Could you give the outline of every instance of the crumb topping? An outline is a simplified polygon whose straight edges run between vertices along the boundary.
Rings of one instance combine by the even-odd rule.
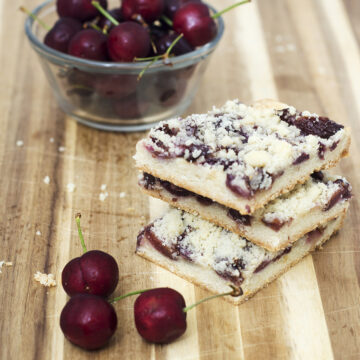
[[[180,157],[187,161],[211,168],[218,168],[225,172],[227,186],[233,191],[245,197],[252,197],[255,191],[269,189],[276,177],[282,174],[287,167],[297,164],[315,156],[321,157],[326,149],[333,149],[344,135],[343,127],[326,118],[307,112],[297,112],[295,108],[289,107],[282,110],[247,106],[235,100],[228,102],[219,109],[215,108],[206,114],[193,114],[184,119],[178,118],[162,122],[150,131],[149,137],[145,141],[145,147],[156,157],[167,159]]]
[[[47,274],[37,271],[34,275],[34,280],[38,282],[42,285],[46,287],[53,287],[57,285],[53,274]]]

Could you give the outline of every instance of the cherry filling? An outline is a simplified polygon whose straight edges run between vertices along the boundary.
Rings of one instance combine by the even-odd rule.
[[[251,226],[251,221],[252,217],[249,215],[244,215],[240,214],[237,210],[233,209],[229,209],[227,215],[235,221],[238,225]]]
[[[349,183],[345,183],[342,179],[338,179],[333,182],[340,186],[338,190],[334,193],[326,205],[324,209],[324,211],[326,211],[330,209],[340,201],[350,199],[352,195],[351,192],[350,185]]]
[[[290,223],[292,220],[292,218],[288,219],[290,220],[285,221],[279,220],[281,219],[276,218],[271,221],[266,220],[263,218],[261,219],[264,224],[269,227],[273,230],[277,232],[287,223]]]
[[[310,244],[311,243],[315,242],[317,240],[322,236],[324,229],[320,227],[317,228],[311,231],[307,234],[306,243]]]
[[[216,263],[225,262],[225,269],[221,271],[217,270],[214,271],[218,274],[218,275],[224,279],[228,280],[235,284],[236,286],[240,286],[243,283],[244,279],[242,276],[241,271],[245,269],[245,264],[242,259],[235,259],[231,262],[228,258],[220,258],[215,260]],[[233,270],[238,270],[239,275],[234,275]]]
[[[254,193],[250,187],[250,183],[249,178],[245,176],[241,178],[231,174],[227,174],[226,179],[226,185],[230,190],[238,195],[247,199],[251,198],[254,194]]]
[[[177,186],[169,182],[155,177],[147,173],[143,173],[143,177],[142,182],[143,186],[147,189],[154,189],[156,185],[162,186],[165,190],[174,195],[178,197],[188,197],[190,196],[195,197],[198,202],[205,206],[210,206],[213,202],[213,200],[194,193],[183,188]],[[177,201],[177,198],[173,198],[172,201]]]
[[[314,135],[324,139],[328,139],[340,130],[343,129],[343,126],[338,124],[326,117],[303,116],[302,113],[291,114],[289,108],[278,111],[278,115],[282,121],[284,121],[290,125],[292,125],[296,127],[300,130],[302,135]]]
[[[283,256],[291,251],[292,247],[293,246],[290,246],[286,248],[279,254],[274,258],[272,259],[265,260],[262,262],[260,264],[255,270],[254,273],[258,273],[259,272],[265,268],[271,263],[275,262],[281,258]]]
[[[307,154],[303,152],[302,152],[300,156],[294,160],[292,164],[295,165],[299,164],[309,159],[310,158],[309,154]]]
[[[144,237],[145,237],[154,248],[163,255],[173,260],[177,260],[178,256],[180,256],[188,261],[192,261],[192,256],[194,252],[192,248],[182,242],[187,235],[193,230],[190,226],[187,226],[182,234],[177,237],[175,244],[165,244],[157,237],[153,231],[153,224],[149,224],[138,236],[137,241],[137,247],[139,247]]]

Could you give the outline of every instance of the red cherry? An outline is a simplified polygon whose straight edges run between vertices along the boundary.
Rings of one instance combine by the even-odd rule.
[[[178,33],[172,33],[163,36],[155,40],[155,45],[158,52],[158,54],[164,54],[170,46],[179,35]],[[178,56],[193,51],[194,49],[188,42],[185,38],[181,38],[180,39],[173,48],[171,52],[173,55]]]
[[[157,288],[145,292],[136,299],[134,306],[134,310],[135,324],[138,332],[144,339],[150,342],[162,344],[173,341],[182,335],[185,331],[187,326],[186,321],[186,314],[183,310],[185,307],[185,301],[182,295],[178,292],[170,288]]]
[[[114,111],[120,119],[132,119],[142,117],[144,117],[148,110],[151,104],[149,100],[144,99],[143,96],[139,95],[135,93],[135,94],[130,95],[121,99],[114,101],[113,106]]]
[[[130,20],[134,18],[132,17],[136,15],[140,15],[145,21],[150,23],[154,21],[160,17],[163,13],[164,9],[164,0],[123,0],[121,8],[125,19]]]
[[[107,47],[107,37],[103,34],[93,29],[86,29],[78,32],[71,40],[69,45],[68,52],[71,55],[82,58],[99,61],[104,61],[108,60]]]
[[[98,349],[106,345],[116,330],[117,324],[117,318],[116,313],[112,305],[102,298],[94,295],[84,294],[80,294],[71,298],[62,310],[60,318],[60,326],[66,338],[74,344],[88,350]]]
[[[81,21],[91,20],[91,19],[96,17],[99,14],[97,9],[91,4],[92,0],[57,0],[56,3],[57,11],[60,17],[69,17],[77,19]],[[100,4],[105,8],[107,8],[107,0],[99,0]]]
[[[149,54],[151,45],[149,34],[142,26],[134,22],[127,21],[116,26],[111,30],[108,39],[108,51],[110,56],[113,61],[119,61],[130,62],[136,57],[145,57]]]
[[[109,19],[102,15],[97,25],[102,29],[105,27],[106,27],[108,31],[114,27],[114,25]],[[116,8],[107,12],[113,17],[113,18],[119,22],[119,23],[124,21],[124,18],[122,12],[120,8]]]
[[[59,18],[51,30],[45,35],[44,43],[48,46],[60,52],[67,53],[69,44],[74,35],[82,29],[82,24],[78,20],[70,18]]]
[[[188,3],[181,8],[175,13],[173,21],[173,28],[178,33],[183,33],[186,40],[194,47],[204,45],[213,39],[217,32],[217,27],[215,22],[210,15],[209,8],[205,4],[199,3]]]
[[[96,250],[88,251],[81,256],[71,260],[64,268],[62,274],[62,281],[63,287],[67,294],[70,296],[81,293],[86,293],[106,297],[113,293],[118,283],[119,277],[119,270],[115,259],[110,255],[102,251]]]
[[[175,13],[183,6],[188,3],[200,3],[203,1],[199,0],[165,0],[165,5],[164,14],[167,16],[171,19],[173,19]]]
[[[101,74],[96,78],[95,83],[95,90],[102,96],[108,98],[121,99],[135,92],[138,84],[137,79],[137,75],[128,75],[124,74],[114,75]]]

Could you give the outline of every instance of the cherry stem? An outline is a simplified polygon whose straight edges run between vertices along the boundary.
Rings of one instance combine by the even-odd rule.
[[[87,250],[84,239],[81,228],[80,224],[81,214],[79,213],[78,212],[75,216],[77,226],[78,230],[78,232],[81,243],[84,253],[88,252],[87,251]]]
[[[93,29],[103,33],[103,31],[99,26],[94,23],[88,23],[90,24],[85,24],[84,27],[86,28],[91,27]]]
[[[161,17],[161,21],[162,19],[168,26],[172,27],[173,25],[173,21],[165,15],[161,15],[160,19]]]
[[[120,24],[113,16],[102,7],[98,1],[92,1],[91,3],[99,12],[116,26]]]
[[[146,289],[144,290],[140,290],[132,292],[122,295],[118,297],[116,297],[113,299],[109,300],[109,303],[113,304],[114,303],[127,297],[143,293],[149,290],[150,289]]]
[[[40,24],[45,30],[50,31],[51,28],[37,16],[31,12],[26,8],[24,6],[20,6],[20,10],[25,13]]]
[[[137,80],[138,81],[140,81],[142,77],[148,68],[149,68],[158,60],[162,58],[165,60],[168,59],[172,50],[177,43],[183,36],[183,34],[180,34],[171,44],[168,48],[167,50],[164,54],[151,57],[140,58],[136,58],[133,60],[138,61],[152,61],[147,65],[145,66],[139,74]]]
[[[230,295],[234,297],[237,297],[242,295],[243,293],[242,289],[231,284],[228,285],[233,289],[231,291],[224,293],[215,295],[202,299],[199,301],[191,305],[184,308],[183,311],[186,312],[190,310],[198,305],[202,303],[216,298],[225,296]]]
[[[225,13],[233,9],[234,8],[244,4],[249,3],[252,1],[250,0],[246,0],[239,2],[232,5],[216,13],[211,16],[212,19],[216,19]]]

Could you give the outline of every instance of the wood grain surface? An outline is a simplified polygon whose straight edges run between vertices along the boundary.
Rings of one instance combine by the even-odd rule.
[[[266,97],[276,98],[294,106],[323,114],[352,127],[351,155],[335,170],[348,178],[355,194],[344,228],[324,246],[323,250],[310,256],[242,306],[236,307],[220,299],[200,306],[188,313],[188,329],[184,336],[174,343],[166,346],[149,345],[139,337],[134,327],[132,309],[134,298],[129,298],[116,305],[120,325],[109,347],[89,354],[65,341],[59,327],[59,315],[67,299],[61,285],[47,290],[32,279],[36,271],[54,274],[59,284],[62,267],[71,259],[82,254],[73,217],[76,212],[81,211],[84,234],[89,249],[101,249],[112,254],[118,260],[121,276],[116,295],[140,288],[170,286],[180,291],[189,304],[208,295],[205,291],[134,255],[136,236],[139,230],[158,209],[157,203],[152,202],[137,189],[137,175],[132,158],[136,143],[145,133],[121,134],[96,131],[77,124],[59,109],[42,72],[37,57],[31,49],[23,31],[24,16],[18,10],[20,0],[6,1],[0,2],[0,234],[0,260],[13,261],[13,267],[4,267],[0,276],[0,359],[60,359],[247,359],[360,359],[360,268],[359,213],[360,174],[359,169],[360,147],[360,6],[359,0],[257,0],[226,15],[226,32],[212,58],[195,101],[188,112],[203,112],[230,99],[238,98],[247,103]],[[99,200],[101,184],[106,184],[109,195],[104,202]],[[231,1],[210,0],[215,7],[222,8]],[[77,187],[73,193],[67,191],[67,183],[74,183]],[[36,0],[22,1],[30,8],[38,4]],[[48,185],[42,181],[46,175],[51,179]],[[22,147],[15,146],[18,139],[25,143]],[[120,192],[127,195],[121,199]]]

